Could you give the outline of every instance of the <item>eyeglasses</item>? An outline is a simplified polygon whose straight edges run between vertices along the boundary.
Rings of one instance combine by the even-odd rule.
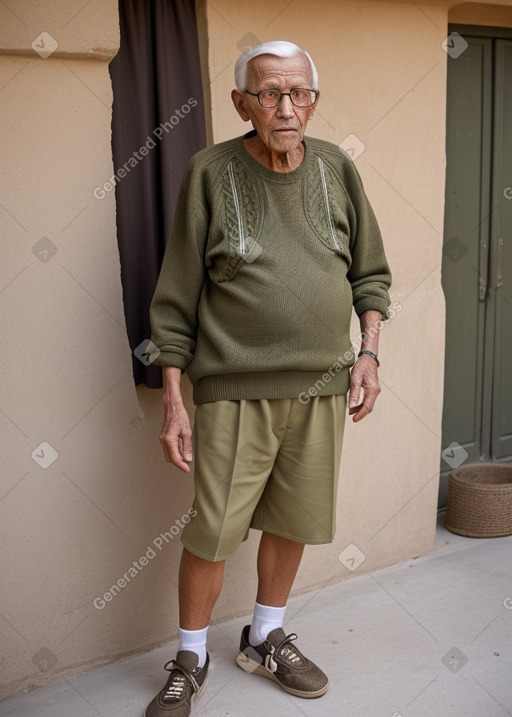
[[[257,97],[259,105],[266,108],[275,108],[280,102],[283,95],[289,96],[293,105],[302,108],[306,108],[312,106],[316,101],[319,92],[311,89],[299,88],[294,88],[287,92],[281,92],[276,89],[271,89],[263,90],[257,93],[253,93],[245,90],[246,94]]]

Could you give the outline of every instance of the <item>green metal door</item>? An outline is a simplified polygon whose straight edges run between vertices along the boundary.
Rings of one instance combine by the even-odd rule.
[[[446,346],[440,494],[440,506],[445,504],[448,473],[464,463],[482,461],[512,461],[512,32],[496,31],[509,37],[496,37],[491,30],[478,31],[488,36],[474,36],[456,27],[469,46],[457,57],[448,57],[446,198],[442,274],[442,283],[446,301]]]

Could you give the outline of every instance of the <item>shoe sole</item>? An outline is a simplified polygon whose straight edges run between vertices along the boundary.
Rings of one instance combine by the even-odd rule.
[[[197,692],[192,697],[191,702],[191,706],[200,697],[206,686],[206,684],[208,680],[208,674]],[[143,717],[147,717],[147,709],[146,707]]]
[[[263,665],[250,658],[242,652],[239,651],[236,661],[237,665],[246,672],[256,674],[270,679],[280,686],[284,691],[295,696],[303,698],[318,698],[325,694],[329,686],[329,682],[322,688],[314,692],[297,690],[284,685],[275,675]]]

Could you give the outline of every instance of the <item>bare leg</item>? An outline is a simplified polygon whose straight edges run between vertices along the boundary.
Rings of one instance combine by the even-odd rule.
[[[213,562],[205,560],[183,549],[179,577],[180,627],[186,630],[199,630],[209,625],[212,611],[221,591],[224,573],[225,561]],[[260,604],[278,607],[286,605],[304,550],[304,545],[263,531],[260,542],[257,565],[259,581],[258,585],[257,600]]]
[[[225,561],[212,562],[196,556],[184,548],[181,559],[179,575],[179,600],[180,628],[187,630],[201,630],[209,625],[212,611],[221,591],[224,573]]]
[[[304,544],[290,540],[268,533],[263,532],[261,537],[258,555],[258,583],[257,602],[263,605],[278,607],[285,607],[304,551]]]

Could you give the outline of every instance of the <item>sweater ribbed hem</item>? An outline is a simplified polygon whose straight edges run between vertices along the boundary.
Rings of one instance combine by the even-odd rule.
[[[346,394],[349,388],[350,380],[349,367],[345,367],[338,372],[318,371],[302,371],[256,372],[244,373],[211,375],[200,378],[193,386],[193,399],[195,404],[224,400],[247,400],[297,398],[306,405],[315,395],[333,395]]]

